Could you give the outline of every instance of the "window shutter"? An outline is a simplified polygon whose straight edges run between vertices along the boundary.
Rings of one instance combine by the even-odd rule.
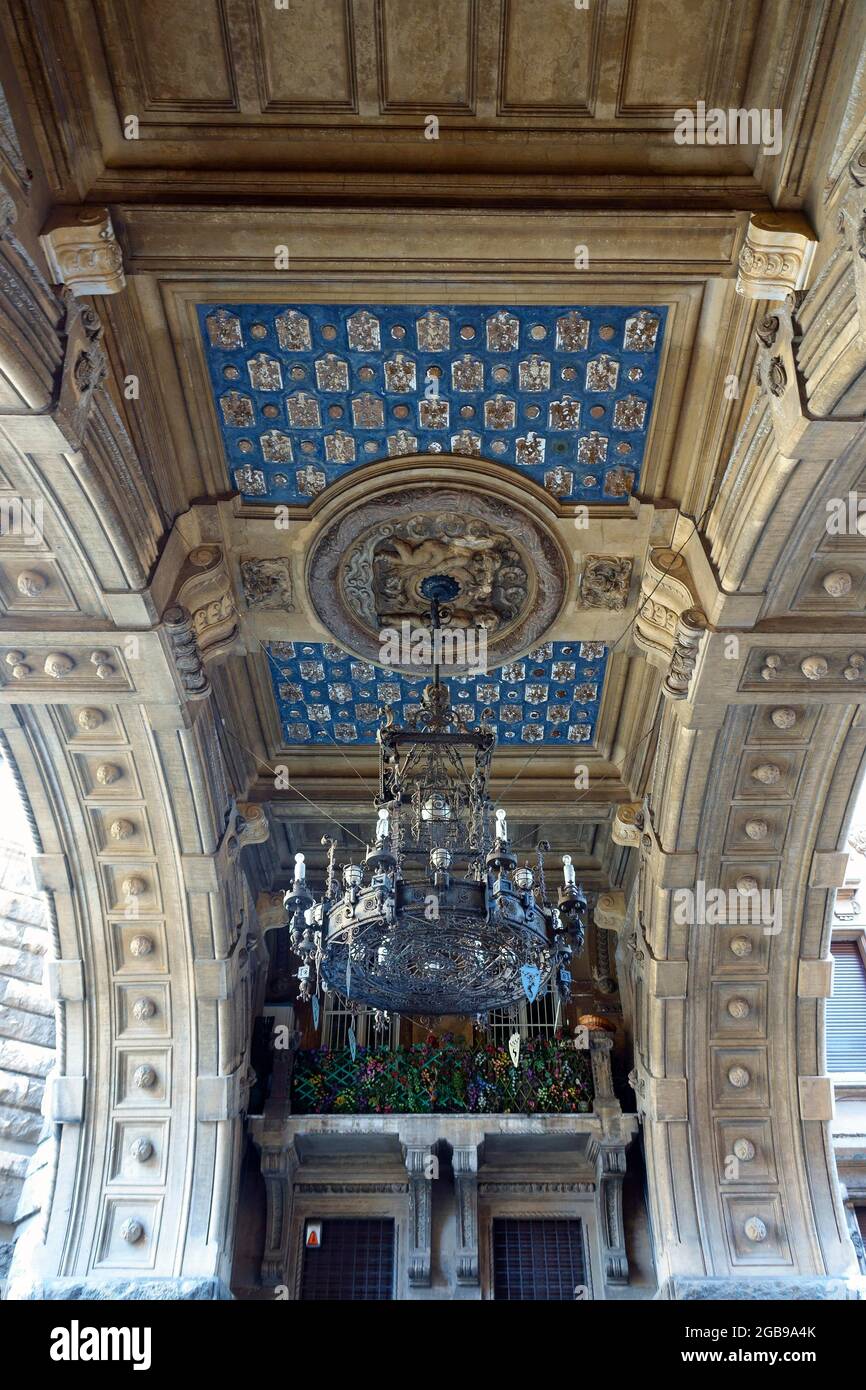
[[[494,1218],[493,1223],[493,1255],[494,1299],[514,1301],[574,1301],[576,1285],[586,1287],[586,1279],[582,1224],[580,1220]]]
[[[300,1300],[305,1301],[360,1301],[392,1300],[394,1296],[394,1221],[385,1219],[367,1220],[327,1219],[322,1222],[321,1246],[314,1248],[304,1248]]]
[[[833,993],[826,1006],[826,1047],[828,1072],[866,1071],[866,970],[857,941],[836,941],[831,944],[831,953],[834,959]]]

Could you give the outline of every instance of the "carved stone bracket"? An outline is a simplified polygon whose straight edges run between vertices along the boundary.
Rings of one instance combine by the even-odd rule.
[[[632,848],[639,848],[641,835],[643,828],[643,806],[641,802],[621,804],[616,808],[611,828],[611,838],[615,844]],[[606,926],[607,924],[603,922],[599,925]]]
[[[817,244],[817,238],[805,218],[800,214],[789,212],[763,212],[752,215],[739,259],[736,288],[738,293],[748,298],[762,300],[783,300],[788,293],[805,287]]]
[[[264,807],[259,803],[237,803],[238,817],[237,826],[239,843],[241,847],[251,844],[264,843],[269,839],[270,829]]]
[[[593,915],[596,926],[604,930],[620,933],[624,924],[626,916],[626,902],[625,895],[621,890],[599,895],[596,902]],[[620,807],[618,811],[632,808]],[[634,833],[638,833],[636,827]]]
[[[621,1286],[628,1284],[629,1270],[625,1242],[622,1206],[622,1189],[626,1166],[626,1145],[594,1142],[590,1147],[590,1157],[596,1161],[597,1199],[604,1279],[608,1285]]]
[[[409,1177],[409,1212],[410,1244],[407,1263],[409,1284],[411,1288],[428,1288],[431,1282],[432,1238],[432,1204],[431,1183],[434,1167],[432,1146],[405,1144],[404,1157]]]
[[[82,296],[114,294],[124,289],[126,284],[121,249],[115,237],[110,215],[106,208],[87,206],[79,208],[63,207],[56,208],[39,239],[54,283],[67,285],[74,295]]]
[[[594,1102],[594,1109],[599,1109],[599,1103],[614,1100],[611,1064],[611,1055],[613,1047],[613,1036],[605,1030],[599,1029],[590,1031],[590,1056],[593,1076]]]
[[[232,578],[222,547],[214,544],[201,544],[191,550],[178,576],[173,592],[173,602],[189,610],[197,643],[204,661],[225,655],[236,648],[239,637],[238,612]]]
[[[299,1163],[293,1143],[287,1148],[272,1149],[263,1147],[261,1153],[261,1169],[265,1184],[267,1210],[264,1254],[261,1269],[262,1283],[268,1287],[285,1282],[287,1254],[292,1212],[294,1179]]]
[[[635,643],[651,663],[666,672],[663,694],[672,699],[686,699],[707,623],[706,618],[699,606],[698,594],[683,556],[667,549],[657,549],[650,552],[641,585],[641,596],[634,632]]]
[[[478,1146],[455,1147],[452,1161],[456,1199],[458,1244],[457,1257],[457,1282],[461,1285],[478,1285],[479,1279],[478,1213],[477,1207],[478,1189]]]

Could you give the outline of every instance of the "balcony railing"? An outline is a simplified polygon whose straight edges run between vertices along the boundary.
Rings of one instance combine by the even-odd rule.
[[[515,1068],[507,1050],[493,1045],[471,1047],[441,1040],[396,1050],[357,1048],[354,1060],[349,1049],[296,1051],[291,1085],[291,1112],[298,1114],[435,1114],[584,1113],[592,1110],[593,1094],[592,1069],[587,1051],[578,1050],[571,1041],[539,1038],[522,1041],[518,1064]]]

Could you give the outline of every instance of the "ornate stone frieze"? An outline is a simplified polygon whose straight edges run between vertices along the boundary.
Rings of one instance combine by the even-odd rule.
[[[627,604],[633,563],[630,557],[598,555],[586,555],[580,581],[579,594],[582,605],[589,608],[602,608],[617,611],[623,610]]]
[[[670,699],[686,699],[707,624],[706,618],[699,606],[698,594],[683,556],[670,550],[659,549],[651,551],[642,579],[640,602],[634,630],[635,643],[651,663],[666,672],[662,692]]]
[[[55,283],[67,285],[73,294],[81,296],[114,294],[124,289],[126,284],[121,249],[116,240],[109,212],[106,208],[86,206],[80,208],[60,207],[55,210],[40,237],[46,260]]]
[[[788,293],[805,287],[817,244],[817,238],[802,215],[790,212],[763,212],[752,215],[738,262],[737,292],[745,297],[760,300],[783,300]]]
[[[240,566],[244,595],[250,608],[265,609],[276,609],[288,612],[294,611],[293,593],[289,560],[278,557],[263,559],[242,559]]]
[[[775,694],[809,692],[812,696],[816,693],[846,691],[856,698],[855,692],[866,689],[866,643],[863,651],[854,650],[852,646],[811,650],[800,648],[769,652],[757,647],[749,653],[741,676],[739,690],[746,692],[766,691],[767,683],[773,684]],[[771,716],[778,727],[784,729],[793,726],[788,708],[780,708]]]

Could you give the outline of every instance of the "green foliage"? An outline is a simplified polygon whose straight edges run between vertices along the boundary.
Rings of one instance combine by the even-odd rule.
[[[577,1050],[570,1042],[536,1037],[522,1042],[518,1068],[513,1067],[507,1048],[490,1045],[475,1047],[461,1046],[448,1039],[429,1041],[394,1051],[358,1048],[354,1062],[348,1049],[298,1051],[293,1075],[292,1108],[295,1113],[569,1113],[590,1111],[592,1102],[591,1069],[587,1052]]]

